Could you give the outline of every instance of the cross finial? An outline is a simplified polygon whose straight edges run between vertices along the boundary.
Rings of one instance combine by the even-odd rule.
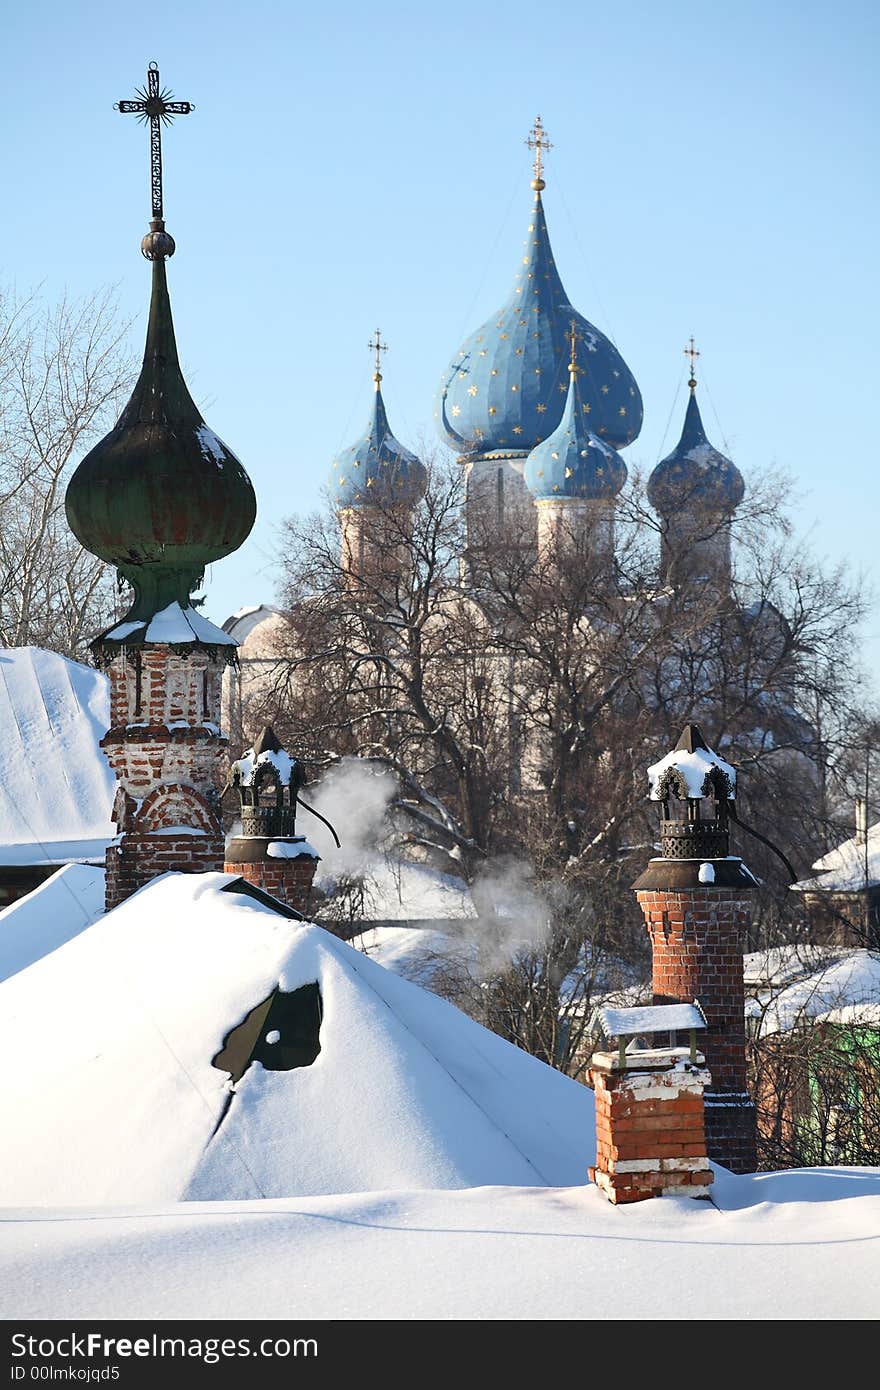
[[[165,231],[163,215],[162,161],[161,146],[161,124],[170,124],[176,115],[187,114],[194,110],[194,105],[187,101],[175,101],[169,89],[160,87],[158,64],[151,62],[148,67],[146,89],[137,89],[137,100],[119,100],[113,108],[123,113],[135,113],[141,121],[150,125],[150,148],[152,211],[151,232],[142,241],[142,253],[149,259],[161,259],[174,254],[175,241]]]
[[[377,328],[375,332],[375,341],[371,340],[368,345],[368,348],[375,353],[375,370],[373,378],[376,385],[376,389],[378,392],[382,379],[381,368],[381,354],[388,351],[388,346],[382,342],[380,330]]]
[[[576,322],[573,318],[570,323],[569,337],[571,354],[569,367],[570,375],[574,378],[580,371],[577,361],[577,356],[576,345],[577,341]]]
[[[690,358],[690,375],[688,385],[693,393],[697,384],[695,374],[695,365],[696,359],[700,356],[700,352],[695,348],[693,335],[691,335],[688,346],[685,347],[684,354]]]
[[[535,174],[530,186],[539,193],[546,186],[543,177],[543,154],[553,147],[544,129],[541,116],[537,115],[534,125],[525,143],[529,149],[535,151],[533,167]]]

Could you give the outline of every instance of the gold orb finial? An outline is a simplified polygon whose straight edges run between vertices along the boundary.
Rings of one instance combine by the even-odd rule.
[[[377,328],[375,332],[375,341],[371,340],[368,344],[368,348],[375,353],[375,370],[373,376],[376,390],[379,391],[382,378],[382,374],[380,369],[381,363],[381,353],[387,352],[388,346],[381,341],[381,331]]]
[[[700,356],[700,352],[695,348],[693,335],[691,335],[688,346],[684,347],[684,354],[690,358],[690,376],[688,381],[688,385],[692,393],[695,391],[697,383],[695,375],[695,365],[696,359]]]
[[[534,176],[531,182],[531,188],[537,192],[542,191],[546,186],[543,176],[543,154],[553,147],[547,135],[542,122],[542,118],[538,114],[534,125],[525,143],[529,149],[535,151],[533,166]]]

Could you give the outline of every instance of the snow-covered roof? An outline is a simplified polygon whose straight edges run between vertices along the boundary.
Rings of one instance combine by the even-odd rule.
[[[873,1026],[880,1013],[880,953],[859,949],[842,950],[836,959],[789,984],[767,1002],[747,1001],[746,1011],[756,1022],[760,1035],[765,1036],[790,1030],[804,1023],[845,1023],[862,1022]]]
[[[471,1021],[451,1005],[392,974],[318,927],[293,922],[228,886],[242,884],[233,874],[168,875],[153,881],[106,917],[0,986],[0,1049],[4,1058],[4,1103],[17,1120],[0,1133],[0,1203],[11,1204],[217,1200],[400,1189],[581,1183],[593,1140],[592,1093]],[[211,1064],[230,1034],[276,989],[288,993],[317,982],[323,1005],[319,1053],[312,1065],[279,1072],[252,1061],[231,1095],[229,1073]]]
[[[138,621],[121,622],[102,634],[103,641],[124,642],[133,638],[139,643],[162,643],[172,645],[186,645],[200,643],[212,646],[237,646],[235,638],[199,613],[191,606],[182,607],[176,600],[151,617],[148,622]]]
[[[731,798],[736,794],[736,770],[710,748],[696,748],[692,751],[678,748],[673,750],[647,769],[650,785],[650,800],[661,800],[664,794],[663,779],[668,769],[674,768],[682,777],[687,790],[687,797],[695,799],[702,798],[706,793],[706,776],[716,768],[728,777]]]
[[[810,943],[795,943],[748,953],[744,957],[744,981],[747,986],[758,988],[780,988],[817,971],[838,959],[845,953],[845,947],[818,945]]]
[[[852,837],[814,862],[812,866],[818,875],[791,885],[794,891],[853,892],[880,885],[880,821],[868,829],[866,839]]]
[[[91,925],[103,914],[105,902],[105,870],[97,866],[73,863],[59,869],[32,891],[0,911],[0,982],[25,969],[35,961],[47,955]]]
[[[679,1004],[627,1007],[598,1006],[595,1016],[608,1038],[694,1029],[704,1030],[707,1025],[702,1011],[696,1004]]]
[[[232,772],[237,774],[237,782],[246,787],[251,786],[257,773],[260,768],[272,769],[277,773],[283,786],[288,786],[296,764],[283,749],[267,749],[255,755],[254,749],[250,748],[237,760],[232,765]]]
[[[103,861],[106,845],[116,832],[110,816],[116,782],[99,744],[109,725],[109,682],[104,674],[49,651],[33,647],[0,649],[0,865],[31,865],[79,860]]]
[[[426,923],[450,919],[476,919],[477,911],[468,885],[462,880],[428,865],[390,859],[380,855],[365,855],[360,871],[364,879],[365,905],[364,915],[367,920],[379,922],[410,921]],[[332,843],[325,847],[319,839],[320,826],[308,828],[324,854],[324,862],[316,877],[316,884],[326,889],[332,886],[339,871],[337,865],[340,856],[334,853]]]
[[[246,606],[239,609],[227,618],[222,625],[224,631],[238,643],[243,644],[254,630],[263,623],[280,615],[280,610],[271,605],[260,604],[253,606]]]

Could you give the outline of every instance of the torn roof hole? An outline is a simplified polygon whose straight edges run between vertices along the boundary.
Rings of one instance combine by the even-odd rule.
[[[255,1060],[269,1071],[284,1071],[312,1065],[320,1051],[320,1029],[323,1013],[320,991],[316,981],[288,993],[276,989],[264,1000],[253,1008],[242,1021],[225,1036],[223,1046],[211,1061],[213,1066],[230,1074],[233,1084],[237,1083]]]

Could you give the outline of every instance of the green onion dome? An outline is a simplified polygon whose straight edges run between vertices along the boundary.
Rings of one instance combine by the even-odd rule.
[[[249,535],[256,517],[256,497],[250,480],[240,461],[203,420],[185,385],[178,358],[163,255],[152,260],[152,293],[144,361],[135,389],[116,426],[85,456],[73,476],[66,492],[66,515],[71,528],[83,547],[113,566],[134,591],[134,603],[125,618],[130,622],[146,620],[176,602],[186,610],[191,593],[201,583],[206,565],[234,552]]]

